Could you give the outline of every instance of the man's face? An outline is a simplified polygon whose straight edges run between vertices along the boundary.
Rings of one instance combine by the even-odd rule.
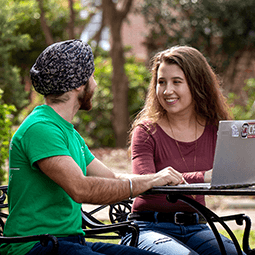
[[[84,110],[88,111],[91,110],[92,106],[92,99],[94,92],[94,91],[97,86],[97,84],[93,76],[93,75],[89,78],[87,87],[84,86],[84,88],[80,93],[78,97],[79,103],[80,101],[80,106],[79,110]]]

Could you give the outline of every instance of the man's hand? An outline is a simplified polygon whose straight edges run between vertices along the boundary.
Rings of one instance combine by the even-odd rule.
[[[162,170],[156,173],[155,176],[155,180],[154,178],[155,184],[154,182],[153,186],[173,185],[177,185],[181,183],[183,183],[183,179],[182,174],[177,171],[171,167],[167,167]]]

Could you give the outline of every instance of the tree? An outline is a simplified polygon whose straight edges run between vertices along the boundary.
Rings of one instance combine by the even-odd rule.
[[[40,22],[42,30],[44,34],[47,45],[50,45],[54,43],[56,38],[54,38],[53,31],[53,27],[48,25],[49,20],[46,19],[47,12],[50,12],[50,7],[54,6],[61,10],[66,15],[64,15],[66,19],[67,20],[62,23],[62,30],[63,32],[68,34],[68,39],[74,39],[76,38],[75,29],[75,24],[78,19],[77,11],[81,8],[78,8],[78,9],[74,7],[74,0],[68,0],[68,8],[64,7],[66,6],[60,3],[64,1],[52,1],[52,3],[46,1],[41,0],[37,0],[39,9],[40,11]],[[63,39],[65,38],[64,34],[62,35]],[[55,7],[53,11],[56,11]],[[50,21],[53,22],[52,18]]]
[[[81,7],[78,1],[70,0],[65,1],[59,0],[23,0],[21,2],[25,11],[23,11],[23,16],[20,22],[19,33],[24,34],[29,34],[33,39],[30,43],[30,49],[24,49],[14,48],[11,52],[11,63],[21,69],[21,87],[24,92],[24,86],[31,93],[32,90],[30,86],[29,71],[36,58],[46,46],[54,42],[74,38],[79,38],[84,24],[86,24],[91,16],[91,12],[86,20],[81,20],[78,14],[81,9]],[[108,25],[111,30],[111,34],[112,48],[110,52],[113,67],[112,72],[112,83],[111,88],[113,104],[111,115],[109,116],[114,130],[116,143],[110,143],[110,146],[114,144],[118,147],[122,147],[126,146],[127,133],[129,126],[129,112],[128,108],[129,88],[129,82],[124,67],[126,61],[124,57],[124,51],[121,39],[121,27],[132,5],[132,0],[108,1],[102,1],[100,8],[103,10],[103,17],[102,27]],[[4,93],[9,95],[4,99],[9,103],[14,103],[17,108],[17,115],[25,106],[17,106],[16,97],[12,101],[11,92],[13,91],[6,88]],[[29,93],[27,93],[26,98],[29,99]],[[99,32],[96,36],[100,38]]]
[[[19,2],[11,0],[0,0],[1,7],[0,18],[1,29],[0,34],[0,60],[1,58],[0,67],[0,87],[4,92],[2,98],[3,103],[7,103],[9,105],[15,104],[16,108],[19,109],[26,106],[28,103],[27,98],[27,94],[24,90],[24,86],[22,86],[20,73],[21,68],[12,62],[12,52],[18,50],[23,51],[29,49],[29,45],[31,41],[31,37],[27,34],[18,32],[24,17],[24,12],[25,8]]]
[[[0,185],[5,179],[6,170],[4,168],[7,158],[8,160],[9,152],[9,142],[11,138],[11,127],[12,123],[11,119],[11,114],[16,110],[14,106],[5,104],[2,101],[2,94],[3,92],[0,88],[0,117],[1,115],[0,122],[0,145],[1,143],[0,152]]]
[[[126,77],[124,66],[125,62],[123,44],[121,38],[121,30],[123,22],[131,8],[133,0],[125,0],[119,1],[115,3],[111,0],[102,0],[102,7],[106,23],[109,25],[111,32],[111,49],[110,53],[112,61],[113,70],[112,79],[113,107],[113,116],[112,120],[113,126],[115,132],[116,140],[116,147],[125,147],[127,142],[127,133],[129,126],[128,103],[128,84],[129,84],[127,76]]]
[[[250,70],[251,60],[255,58],[255,18],[253,11],[255,8],[255,0],[249,0],[244,1],[240,0],[178,0],[174,1],[170,0],[145,0],[138,9],[144,16],[146,21],[149,25],[150,31],[147,38],[147,43],[148,51],[153,54],[158,51],[174,45],[190,45],[200,50],[208,59],[211,64],[223,77],[228,75],[229,79],[224,83],[230,85],[224,87],[237,93],[240,88],[240,81],[237,88],[233,88],[233,82],[237,73],[236,69],[241,59],[245,61],[246,68]],[[249,57],[244,57],[247,52],[249,52]],[[249,77],[245,76],[242,81]]]
[[[97,57],[97,51],[100,39],[101,39],[101,33],[106,26],[110,28],[110,37],[111,47],[110,54],[112,61],[112,82],[111,89],[113,96],[113,103],[112,116],[111,118],[115,136],[116,144],[117,147],[125,147],[127,143],[127,135],[129,127],[128,97],[129,83],[124,67],[126,61],[124,55],[124,49],[121,36],[121,31],[123,23],[131,9],[133,0],[121,0],[117,1],[111,0],[102,0],[104,1],[97,2],[97,4],[93,1],[87,1],[87,3],[91,5],[89,6],[94,8],[94,13],[102,12],[102,16],[101,23],[100,27],[91,40],[95,40],[97,43],[94,52]]]
[[[8,104],[13,104],[16,108],[15,116],[19,116],[23,109],[31,103],[32,97],[32,90],[29,75],[29,71],[39,54],[50,44],[62,40],[67,40],[75,36],[79,38],[84,22],[79,18],[80,4],[71,0],[61,1],[63,0],[25,0],[21,1],[9,0],[0,0],[2,4],[0,16],[12,17],[5,20],[3,28],[10,32],[11,35],[7,35],[4,31],[0,36],[5,36],[7,39],[0,40],[0,44],[8,45],[8,51],[4,48],[3,53],[8,52],[8,58],[5,63],[6,76],[10,81],[4,78],[6,85],[0,85],[4,92],[3,97],[3,101]],[[15,66],[15,73],[9,74],[7,65]],[[12,81],[19,73],[18,84]],[[16,38],[11,48],[10,41],[12,37]]]

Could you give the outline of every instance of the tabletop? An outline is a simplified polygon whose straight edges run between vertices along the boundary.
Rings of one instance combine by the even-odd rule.
[[[159,194],[180,195],[216,195],[237,196],[254,196],[255,194],[255,188],[254,186],[250,187],[240,188],[214,188],[210,189],[202,188],[194,188],[196,187],[189,188],[187,187],[183,188],[179,187],[179,188],[172,186],[154,186],[154,187],[146,192],[146,194]]]

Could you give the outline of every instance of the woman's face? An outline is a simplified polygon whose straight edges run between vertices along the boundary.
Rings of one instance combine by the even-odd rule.
[[[181,68],[176,64],[168,64],[164,62],[160,64],[157,73],[157,79],[156,94],[160,104],[166,110],[169,115],[178,114],[178,115],[185,114],[193,114],[194,110],[194,104],[192,96],[185,76]]]

